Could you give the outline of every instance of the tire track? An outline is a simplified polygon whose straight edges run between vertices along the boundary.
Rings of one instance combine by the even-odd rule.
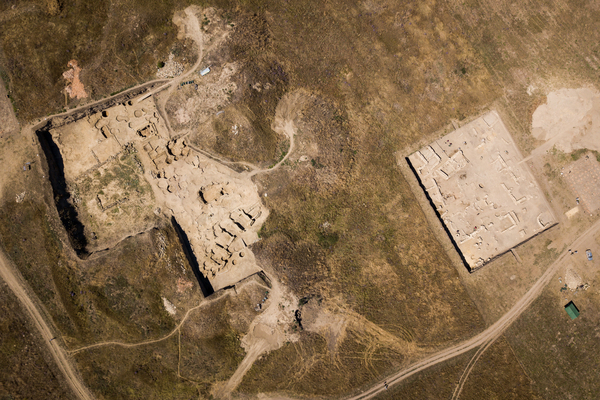
[[[495,339],[491,340],[485,345],[479,348],[479,349],[474,355],[469,362],[465,370],[462,375],[456,388],[451,399],[452,400],[458,400],[463,389],[464,385],[473,369],[479,359],[488,348],[496,341],[497,337]]]
[[[41,335],[45,344],[69,386],[77,397],[82,400],[91,400],[94,398],[82,381],[80,377],[68,359],[64,351],[54,339],[54,334],[44,319],[40,311],[23,286],[7,260],[4,254],[0,251],[0,276],[5,282],[21,303],[27,312],[35,327]]]
[[[369,389],[357,395],[347,398],[347,400],[359,400],[372,398],[386,390],[385,381],[388,386],[398,384],[409,377],[441,362],[446,361],[465,353],[480,346],[485,350],[492,343],[529,307],[550,281],[561,266],[565,258],[569,253],[565,250],[528,291],[511,309],[492,325],[476,336],[463,342],[436,353],[401,370],[389,377],[384,381],[378,383]],[[600,220],[595,223],[572,243],[570,248],[578,247],[582,242],[600,230]]]

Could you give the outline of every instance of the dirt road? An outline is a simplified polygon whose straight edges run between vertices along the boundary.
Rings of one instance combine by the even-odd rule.
[[[40,312],[19,281],[5,255],[0,252],[0,276],[7,284],[27,311],[35,326],[41,335],[44,342],[66,380],[68,384],[79,399],[86,400],[91,400],[93,397],[81,380],[72,367],[63,350],[56,340],[52,340],[54,336],[50,328],[46,323]]]
[[[286,121],[281,129],[273,129],[279,134],[283,134],[288,137],[290,141],[289,150],[281,160],[276,164],[272,167],[263,169],[256,169],[248,173],[249,178],[255,175],[262,173],[270,172],[280,167],[288,158],[294,149],[294,138],[296,130],[294,123],[291,121]]]
[[[38,122],[32,123],[23,129],[34,133],[38,128],[44,124],[47,119],[52,118],[70,115],[76,112],[108,101],[115,97],[121,96],[125,93],[133,91],[145,87],[151,86],[158,83],[164,83],[164,84],[141,95],[137,101],[140,101],[157,93],[169,87],[174,83],[180,83],[184,78],[188,76],[196,70],[202,61],[203,47],[202,35],[198,20],[194,13],[190,10],[186,9],[185,11],[189,18],[191,31],[193,32],[192,38],[196,41],[199,51],[198,59],[194,65],[185,73],[177,77],[169,79],[156,79],[142,83],[117,94],[82,105],[61,113],[54,114],[48,117],[43,118],[42,122]]]
[[[79,399],[90,400],[94,398],[75,371],[61,346],[54,338],[53,332],[43,318],[42,314],[28,294],[11,265],[4,254],[0,251],[0,278],[4,280],[27,311],[35,326],[41,335],[45,344],[71,389]],[[166,86],[176,83],[194,71],[200,64],[202,57],[202,38],[197,18],[190,10],[186,10],[192,30],[195,34],[200,53],[197,61],[190,71],[174,80],[168,80]],[[4,86],[0,80],[2,89],[3,109],[9,110],[5,115],[5,123],[2,128],[2,134],[19,128],[11,106],[4,92]],[[114,96],[107,99],[101,99],[53,116],[53,117],[67,115],[106,101]],[[45,122],[31,124],[23,129],[24,135],[29,136],[39,126]],[[164,82],[163,78],[146,82],[128,90],[131,91],[141,87],[153,85],[158,82]],[[150,91],[150,95],[157,91]],[[0,187],[0,194],[3,192]]]
[[[284,343],[292,338],[286,335],[284,327],[290,325],[294,317],[294,306],[299,300],[286,290],[284,286],[273,277],[269,277],[272,285],[269,291],[269,299],[266,308],[251,323],[247,334],[242,340],[242,344],[246,351],[246,355],[229,380],[213,387],[211,394],[217,399],[231,399],[231,394],[239,385],[245,375],[259,357],[266,352],[272,351],[281,347]]]
[[[386,380],[389,386],[397,384],[401,382],[405,379],[417,373],[441,362],[448,360],[465,353],[480,346],[485,348],[492,342],[496,340],[531,304],[536,299],[558,270],[563,263],[564,258],[569,254],[568,251],[564,251],[554,263],[550,265],[546,271],[522,298],[503,316],[486,330],[472,338],[461,343],[436,353],[426,358],[411,365],[387,378]],[[358,395],[348,398],[348,400],[370,399],[386,390],[384,382],[380,382],[364,392]],[[583,241],[596,234],[600,229],[600,221],[598,221],[581,235],[571,244],[570,248],[576,248],[581,245]],[[460,386],[457,393],[460,394]]]
[[[185,78],[195,72],[200,65],[203,59],[203,34],[197,16],[199,9],[191,6],[185,9],[184,11],[187,17],[185,22],[187,37],[195,41],[198,47],[198,56],[194,65],[186,72],[178,76],[171,79],[163,85],[142,95],[137,101],[141,101],[167,88],[171,91]],[[159,105],[159,109],[164,112],[164,106],[168,96],[166,96],[163,102]],[[164,114],[166,118],[166,113],[164,113]]]
[[[0,250],[0,277],[8,286],[15,295],[26,311],[33,322],[35,327],[39,332],[50,353],[70,387],[78,398],[84,400],[93,399],[93,397],[76,373],[67,357],[57,341],[53,340],[54,336],[52,331],[45,321],[40,311],[34,302],[29,296],[23,285],[19,279],[19,274],[15,272],[12,265],[8,260],[4,253]],[[19,125],[10,102],[7,98],[4,88],[4,84],[0,78],[0,115],[2,118],[3,124],[1,128],[0,140],[2,140],[4,134],[11,135],[18,133]],[[4,160],[2,157],[4,166],[8,171],[15,170],[15,166],[9,163],[15,163],[11,156]],[[9,184],[6,179],[0,182],[0,200],[3,195],[4,186]],[[15,151],[13,147],[11,151]]]
[[[180,332],[180,330],[189,317],[191,313],[198,309],[202,308],[222,299],[228,293],[224,292],[208,300],[204,299],[198,305],[188,309],[181,320],[171,332],[159,338],[140,342],[131,343],[115,341],[105,341],[96,343],[71,350],[68,351],[69,354],[75,354],[85,350],[88,350],[100,347],[109,346],[116,346],[130,348],[152,344],[161,342]],[[238,290],[242,287],[241,285]]]

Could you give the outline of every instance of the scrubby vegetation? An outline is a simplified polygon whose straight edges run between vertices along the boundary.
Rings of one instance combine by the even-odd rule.
[[[299,112],[297,141],[304,143],[309,161],[299,162],[299,153],[279,170],[255,177],[270,215],[253,250],[260,262],[300,298],[317,295],[365,318],[391,334],[418,347],[432,349],[473,335],[485,327],[485,321],[459,279],[454,265],[436,239],[397,164],[395,153],[406,154],[454,120],[469,118],[490,107],[496,108],[526,154],[537,144],[529,132],[532,110],[545,101],[543,93],[556,86],[598,85],[598,8],[580,1],[515,3],[491,1],[354,2],[343,0],[321,3],[306,0],[273,2],[213,0],[199,3],[221,9],[233,30],[222,59],[241,62],[239,110],[252,122],[256,140],[236,142],[224,135],[233,120],[212,125],[221,135],[210,150],[232,159],[268,163],[276,162],[286,150],[270,128],[278,102],[288,93],[303,89],[309,99]],[[58,2],[4,2],[0,7],[3,29],[0,33],[0,70],[21,121],[37,119],[65,107],[63,73],[69,60],[76,58],[83,69],[81,79],[94,99],[153,78],[157,66],[172,53],[189,64],[195,60],[191,43],[177,41],[171,15],[191,3],[185,0],[97,2],[66,0]],[[101,258],[81,264],[66,247],[56,216],[43,201],[27,199],[24,203],[6,202],[0,214],[0,241],[71,346],[111,339],[134,341],[158,337],[173,330],[178,319],[166,313],[159,297],[170,283],[168,269],[184,258],[172,240],[165,259],[155,255],[151,234],[130,239]],[[124,361],[111,370],[113,351],[104,349],[76,356],[88,383],[105,397],[136,398],[138,391],[146,396],[208,394],[215,381],[227,378],[243,356],[239,340],[242,330],[218,317],[226,308],[214,312],[220,330],[194,344],[181,340],[201,361],[187,360],[186,369],[179,374],[176,336],[156,347],[118,352]],[[323,337],[303,332],[299,340],[265,356],[252,368],[238,390],[243,393],[282,389],[296,395],[343,394],[387,374],[407,357],[378,349],[376,367],[352,361],[366,353],[359,334],[343,341],[341,367],[329,360]],[[542,366],[528,354],[532,348],[539,359],[552,360],[551,351],[531,344],[525,334],[511,333],[508,340],[526,369],[534,372],[541,393],[553,383]],[[548,310],[556,300],[549,294],[534,304],[535,311],[516,326],[542,340],[556,340],[532,326],[557,326],[574,337],[576,332]],[[459,364],[441,366],[441,378],[428,374],[414,386],[429,385],[450,394]],[[556,257],[556,249],[532,249],[529,259],[537,259],[536,269]],[[576,349],[560,356],[583,369]],[[251,87],[255,81],[272,83],[274,90],[260,92]],[[216,354],[225,355],[213,372],[205,361]],[[580,397],[597,391],[595,387],[581,385]],[[491,362],[506,355],[506,347],[491,355]],[[548,163],[547,177],[556,177],[556,165]],[[198,289],[181,301],[189,307]],[[588,325],[580,327],[587,337],[595,337]],[[193,281],[188,265],[180,277]],[[175,238],[167,227],[160,231],[168,238]],[[295,369],[280,369],[284,363],[299,366]],[[132,190],[142,190],[138,183],[131,181]],[[68,108],[79,103],[67,100]]]

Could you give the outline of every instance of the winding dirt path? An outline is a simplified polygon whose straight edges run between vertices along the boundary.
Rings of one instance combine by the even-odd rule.
[[[134,343],[130,343],[115,341],[106,341],[100,342],[67,351],[70,354],[75,354],[83,351],[105,346],[117,346],[129,348],[145,345],[161,342],[169,338],[177,333],[189,317],[192,312],[196,310],[207,306],[215,302],[220,300],[224,297],[229,295],[229,292],[224,291],[220,294],[208,300],[204,299],[198,305],[188,309],[179,323],[171,332],[164,336],[159,338],[141,342]],[[241,290],[246,286],[252,284],[259,284],[249,281],[237,286],[237,290]],[[265,286],[259,285],[263,287]]]
[[[45,344],[71,389],[78,398],[84,400],[91,400],[93,397],[75,371],[62,348],[56,340],[53,340],[54,336],[53,332],[45,321],[40,311],[28,294],[23,286],[20,282],[4,254],[0,251],[0,276],[17,297],[25,309],[42,337]]]
[[[298,300],[284,285],[271,277],[269,277],[271,284],[268,303],[265,309],[251,323],[247,333],[242,339],[242,345],[246,351],[245,356],[232,375],[227,381],[217,383],[211,390],[212,397],[220,399],[230,399],[232,394],[242,381],[245,375],[260,356],[267,352],[279,349],[288,341],[296,340],[293,335],[286,334],[286,328],[295,318],[295,310]]]
[[[374,397],[386,390],[384,383],[386,380],[389,386],[394,385],[415,374],[439,363],[456,357],[478,347],[483,346],[483,351],[501,335],[532,303],[536,299],[560,268],[565,258],[569,253],[565,250],[558,258],[535,283],[530,289],[508,312],[492,325],[475,337],[436,353],[401,370],[389,377],[383,382],[378,383],[369,389],[355,396],[346,399],[350,400],[369,399]],[[600,231],[600,221],[597,221],[571,244],[570,248],[577,248],[584,241]],[[458,396],[463,386],[458,389]]]
[[[278,313],[281,302],[282,303],[284,294],[280,285],[277,281],[270,278],[272,283],[268,307],[251,322],[248,333],[244,339],[247,351],[245,356],[230,379],[219,387],[215,388],[213,393],[215,397],[221,399],[230,397],[231,392],[233,392],[241,382],[244,376],[261,354],[281,347],[285,335],[276,328],[270,331],[275,321],[279,322]]]
[[[141,342],[131,343],[115,341],[106,341],[100,342],[67,351],[70,354],[75,354],[83,351],[106,346],[118,346],[128,348],[157,343],[166,340],[177,333],[189,317],[192,312],[209,305],[214,302],[219,300],[224,296],[228,294],[224,292],[222,295],[206,300],[201,301],[198,305],[188,309],[181,321],[176,326],[171,332],[164,336],[159,338]]]
[[[287,136],[290,141],[289,149],[285,156],[277,163],[273,167],[261,169],[256,169],[248,173],[248,179],[255,175],[262,173],[270,172],[279,168],[289,157],[293,151],[295,146],[294,138],[296,131],[295,123],[291,120],[282,120],[280,124],[276,124],[272,129],[279,134]],[[277,122],[277,115],[276,120]]]
[[[75,396],[82,400],[90,400],[94,398],[87,388],[67,357],[63,349],[54,338],[53,331],[46,322],[42,313],[33,299],[29,295],[18,272],[13,266],[4,253],[0,249],[0,277],[15,295],[26,311],[34,326],[41,336],[45,345]],[[4,124],[1,128],[0,141],[5,134],[11,135],[19,132],[19,124],[4,89],[4,84],[0,78],[0,115]],[[8,157],[2,161],[6,170],[16,170],[15,164],[18,157]],[[3,195],[4,187],[10,183],[6,180],[0,180],[0,200]],[[11,151],[15,150],[14,146]]]
[[[187,146],[198,153],[203,155],[209,158],[226,166],[239,165],[255,170],[259,168],[254,164],[242,161],[229,161],[219,157],[211,153],[204,150],[200,149],[189,143],[188,142]]]
[[[452,400],[458,400],[465,384],[468,378],[474,367],[479,359],[483,354],[496,340],[500,335],[498,335],[495,339],[491,340],[486,344],[481,346],[478,350],[473,356],[469,362],[463,373],[455,390],[451,399]]]
[[[42,313],[28,293],[20,280],[19,274],[13,268],[5,255],[0,250],[0,278],[6,282],[8,286],[26,310],[34,325],[42,337],[45,344],[69,386],[80,400],[91,400],[95,398],[85,385],[63,349],[55,338],[50,326],[46,322]],[[173,80],[157,79],[143,83],[127,90],[127,92],[166,81],[167,83],[159,88],[163,88],[175,82],[179,82],[186,76],[192,73],[199,65],[202,59],[202,38],[198,20],[194,13],[186,9],[188,20],[192,26],[192,30],[196,35],[195,39],[199,48],[199,58],[190,71]],[[69,115],[80,110],[100,104],[124,93],[120,93],[105,99],[101,99],[43,119],[42,122],[29,124],[22,129],[23,136],[33,136],[33,132],[43,125],[48,118]],[[74,354],[85,349],[111,344],[127,347],[153,343],[166,339],[176,333],[181,325],[188,317],[190,312],[220,298],[220,297],[202,303],[187,312],[182,321],[174,331],[164,338],[136,344],[130,344],[115,342],[108,342],[89,346],[68,352]],[[3,114],[6,120],[3,129],[3,134],[13,130],[11,125],[16,125],[15,129],[19,128],[11,105],[7,102],[5,93],[2,97],[2,101],[10,111]],[[35,11],[29,3],[19,8],[0,15],[0,22],[14,17],[19,13]],[[4,94],[4,86],[0,80],[0,85]],[[2,193],[2,186],[0,183],[0,196]],[[150,92],[151,96],[159,89]],[[10,125],[9,122],[16,122]]]
[[[188,143],[189,148],[209,158],[226,166],[240,165],[251,169],[251,171],[243,172],[240,174],[245,174],[247,178],[251,178],[253,176],[258,174],[271,172],[279,168],[289,157],[295,147],[294,137],[296,132],[296,129],[293,121],[281,119],[282,123],[280,127],[274,127],[274,131],[279,134],[283,134],[289,139],[290,143],[288,150],[284,157],[274,165],[268,168],[260,168],[252,163],[241,161],[229,161],[219,157],[204,150],[198,148]]]
[[[202,30],[196,14],[200,11],[196,7],[190,6],[184,10],[187,18],[186,28],[188,31],[186,36],[195,41],[198,47],[198,56],[196,61],[192,67],[186,72],[178,76],[171,79],[165,84],[142,95],[137,101],[139,102],[163,90],[168,89],[169,93],[185,78],[195,72],[202,62],[203,56],[203,37]],[[164,112],[164,106],[168,97],[168,94],[163,101],[157,103],[158,109],[166,115]],[[166,119],[170,131],[171,131],[170,124],[168,124],[168,119]]]

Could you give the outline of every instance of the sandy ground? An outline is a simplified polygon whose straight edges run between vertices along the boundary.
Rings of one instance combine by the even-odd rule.
[[[547,141],[543,145],[537,148],[533,153],[541,154],[555,146],[560,150],[569,153],[575,150],[585,148],[600,151],[600,92],[594,89],[586,88],[578,89],[563,89],[547,94],[547,103],[539,106],[533,114],[532,121],[532,134],[537,139]]]
[[[242,338],[242,345],[246,351],[246,355],[234,373],[228,381],[213,386],[213,396],[219,399],[228,398],[231,393],[241,382],[244,376],[258,358],[263,353],[278,349],[287,341],[298,341],[297,335],[286,330],[294,321],[294,313],[299,300],[282,285],[272,278],[272,287],[269,293],[268,305],[262,313],[251,323],[248,334]]]
[[[258,232],[268,215],[268,210],[263,207],[256,185],[248,178],[200,154],[191,153],[187,156],[161,168],[160,174],[152,173],[154,164],[140,146],[139,156],[146,168],[146,179],[151,185],[156,203],[167,217],[173,216],[185,231],[200,265],[201,272],[209,279],[214,290],[229,286],[260,270],[250,249],[246,247],[258,240]],[[199,197],[199,193],[203,193],[204,201]]]

